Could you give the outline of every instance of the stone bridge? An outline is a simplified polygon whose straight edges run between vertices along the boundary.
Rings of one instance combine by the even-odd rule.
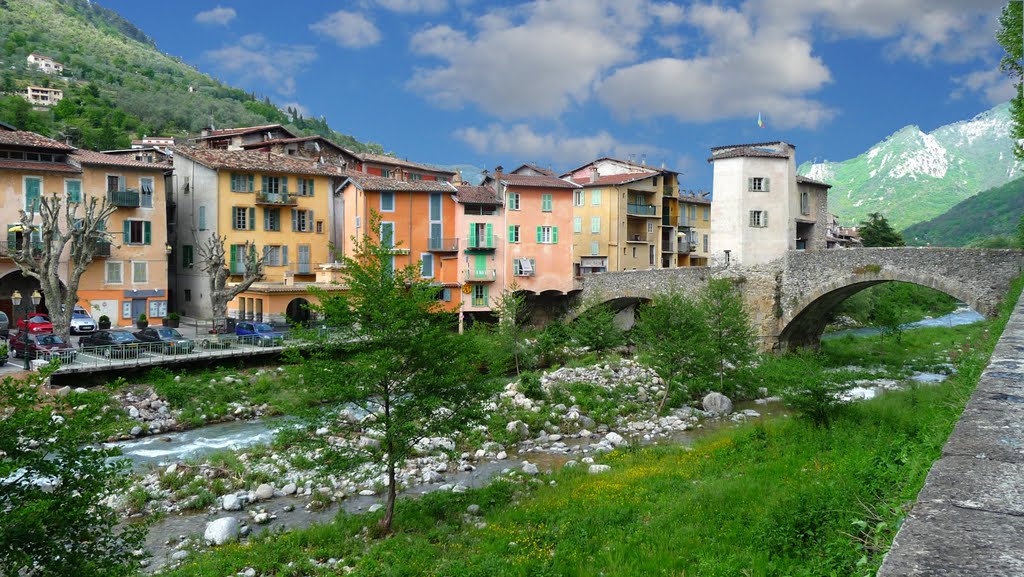
[[[789,251],[782,258],[764,265],[744,267],[698,267],[605,273],[585,276],[574,313],[579,314],[595,304],[608,303],[616,309],[625,309],[676,287],[685,292],[695,293],[705,286],[709,278],[730,278],[740,288],[765,349],[783,349],[817,345],[831,310],[845,299],[870,286],[891,281],[907,282],[934,288],[961,301],[988,317],[995,313],[1012,280],[1024,270],[1024,251],[1009,249],[923,248],[884,248]]]

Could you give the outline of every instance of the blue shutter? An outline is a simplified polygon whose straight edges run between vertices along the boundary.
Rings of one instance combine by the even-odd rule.
[[[291,209],[291,213],[292,231],[295,232],[297,231],[297,223],[298,217],[297,219],[298,210],[296,209]]]
[[[266,175],[262,176],[262,188],[261,190],[265,193],[269,191],[269,187],[268,178]]]
[[[514,233],[514,225],[509,225],[508,228],[508,232],[507,241],[510,242],[515,242]]]
[[[81,202],[81,181],[75,180],[67,181],[67,190],[68,194],[69,202],[76,203]]]
[[[254,175],[252,174],[248,174],[247,177],[247,186],[246,190],[249,192],[253,192],[254,188]]]
[[[284,244],[281,248],[281,262],[282,266],[288,266],[288,246]]]
[[[37,178],[25,178],[25,208],[26,212],[35,212],[41,195],[41,179]]]
[[[130,235],[131,221],[125,220],[123,223],[123,244],[130,244]]]
[[[248,207],[247,230],[255,230],[256,211],[255,207]]]
[[[285,176],[281,178],[281,192],[283,193],[287,193],[288,191],[288,178],[289,177]]]
[[[314,179],[308,179],[308,186],[307,195],[311,197],[314,196],[314,191],[315,185],[314,187],[315,182]]]

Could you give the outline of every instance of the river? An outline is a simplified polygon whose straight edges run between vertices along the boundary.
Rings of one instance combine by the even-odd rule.
[[[902,325],[902,330],[911,330],[919,328],[936,327],[950,327],[971,324],[984,320],[984,316],[969,308],[962,306],[951,313],[937,317],[924,319],[919,321]],[[847,336],[861,337],[879,335],[882,329],[875,327],[860,327],[862,328],[845,329],[824,333],[821,338],[826,340],[840,338]]]

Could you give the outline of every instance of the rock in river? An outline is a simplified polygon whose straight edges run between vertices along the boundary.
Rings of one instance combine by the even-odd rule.
[[[207,524],[204,534],[204,540],[214,545],[222,545],[229,542],[237,540],[239,533],[239,522],[233,517],[222,517]]]

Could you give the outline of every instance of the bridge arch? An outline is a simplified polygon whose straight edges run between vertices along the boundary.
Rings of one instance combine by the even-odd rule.
[[[784,313],[780,323],[782,327],[778,340],[779,347],[784,350],[805,347],[817,347],[831,311],[848,298],[872,286],[889,282],[901,282],[932,288],[965,303],[976,311],[987,316],[995,313],[994,307],[980,300],[977,294],[968,286],[949,278],[922,274],[912,271],[885,269],[869,275],[861,274],[852,274],[817,287],[802,296],[799,300],[783,308]]]

